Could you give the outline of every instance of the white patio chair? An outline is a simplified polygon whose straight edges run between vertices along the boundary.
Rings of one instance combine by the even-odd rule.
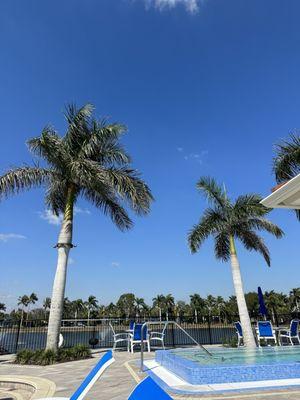
[[[114,340],[113,347],[113,351],[115,351],[119,343],[123,343],[126,342],[127,346],[127,351],[129,351],[129,347],[130,333],[126,332],[124,332],[116,333],[111,323],[109,323],[109,325],[112,331],[113,335],[113,342]]]
[[[155,331],[150,331],[150,335],[149,340],[151,345],[152,340],[153,341],[157,341],[161,342],[162,348],[165,349],[164,341],[166,328],[167,328],[167,324],[164,324],[164,326],[161,332]]]
[[[257,324],[257,332],[258,346],[261,347],[261,346],[260,342],[262,338],[266,343],[270,340],[275,341],[273,342],[277,345],[278,344],[275,330],[273,329],[272,324],[270,321],[258,321]]]
[[[238,338],[238,341],[237,346],[239,347],[243,345],[243,335],[241,323],[238,321],[234,323],[236,329],[236,333]]]
[[[284,338],[288,340],[292,346],[294,344],[293,340],[296,340],[300,345],[299,328],[299,320],[297,319],[293,319],[290,324],[290,329],[288,330],[284,329],[280,329],[278,332],[278,336],[281,346],[283,343],[282,339]]]
[[[135,324],[134,327],[133,333],[130,333],[129,336],[131,353],[135,352],[134,351],[134,346],[137,345],[141,345],[142,331],[141,333],[143,324]],[[147,345],[148,352],[150,352],[151,351],[150,346],[150,336],[148,332],[147,326],[145,326],[143,330],[143,343]]]

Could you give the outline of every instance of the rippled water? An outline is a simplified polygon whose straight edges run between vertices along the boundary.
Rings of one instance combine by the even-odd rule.
[[[204,365],[237,365],[286,363],[295,362],[300,363],[300,345],[296,346],[276,347],[266,347],[253,349],[239,348],[231,349],[217,348],[211,351],[213,355],[211,358],[200,349],[182,349],[172,350],[171,353],[179,356],[185,359]]]

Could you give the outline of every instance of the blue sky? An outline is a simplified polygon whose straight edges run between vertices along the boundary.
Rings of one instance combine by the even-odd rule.
[[[151,187],[156,200],[148,217],[135,219],[135,228],[127,233],[120,233],[110,221],[85,202],[79,202],[75,220],[74,243],[79,246],[72,251],[66,294],[69,298],[85,298],[90,294],[96,295],[103,304],[116,300],[121,293],[132,291],[148,301],[158,293],[173,293],[177,299],[187,300],[190,293],[229,295],[233,293],[230,266],[214,260],[212,243],[208,241],[197,255],[190,255],[186,241],[187,232],[200,216],[206,204],[194,187],[201,175],[209,175],[226,184],[228,192],[233,197],[250,191],[266,195],[275,182],[271,172],[274,144],[300,126],[300,58],[299,1],[294,1],[182,0],[101,0],[27,1],[1,0],[0,5],[0,100],[1,130],[0,167],[3,173],[8,167],[33,162],[25,144],[27,138],[39,135],[44,125],[50,123],[63,135],[65,126],[61,111],[66,103],[75,102],[79,105],[92,101],[98,116],[110,116],[112,120],[125,123],[130,131],[123,140],[134,160],[134,164]],[[0,263],[1,267],[0,300],[13,307],[19,295],[35,291],[41,299],[50,294],[56,263],[56,252],[53,247],[57,240],[58,226],[46,220],[42,190],[33,190],[0,203]],[[272,266],[269,270],[260,256],[238,249],[246,290],[255,290],[259,284],[266,290],[272,289],[286,291],[298,285],[299,255],[299,224],[291,212],[278,210],[271,213],[270,218],[285,230],[285,238],[279,241],[267,236],[272,258]]]

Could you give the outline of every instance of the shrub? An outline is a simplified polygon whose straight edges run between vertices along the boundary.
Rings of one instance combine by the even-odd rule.
[[[77,360],[89,358],[91,357],[91,353],[89,348],[83,345],[77,345],[71,348],[60,349],[56,352],[52,350],[29,350],[27,349],[19,351],[16,356],[15,363],[19,364],[36,365],[51,365],[51,364]]]
[[[237,336],[235,335],[236,336],[227,337],[223,339],[222,343],[224,347],[237,347],[238,343]]]

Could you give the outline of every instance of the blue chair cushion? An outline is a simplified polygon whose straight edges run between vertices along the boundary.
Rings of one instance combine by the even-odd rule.
[[[260,321],[259,323],[258,321],[258,325],[259,335],[262,337],[273,337],[272,327],[270,322],[268,321]]]
[[[143,324],[136,324],[134,325],[133,340],[138,341],[140,341],[142,336],[142,334],[141,332]],[[143,330],[143,340],[146,340],[147,338],[147,326],[145,326]]]

